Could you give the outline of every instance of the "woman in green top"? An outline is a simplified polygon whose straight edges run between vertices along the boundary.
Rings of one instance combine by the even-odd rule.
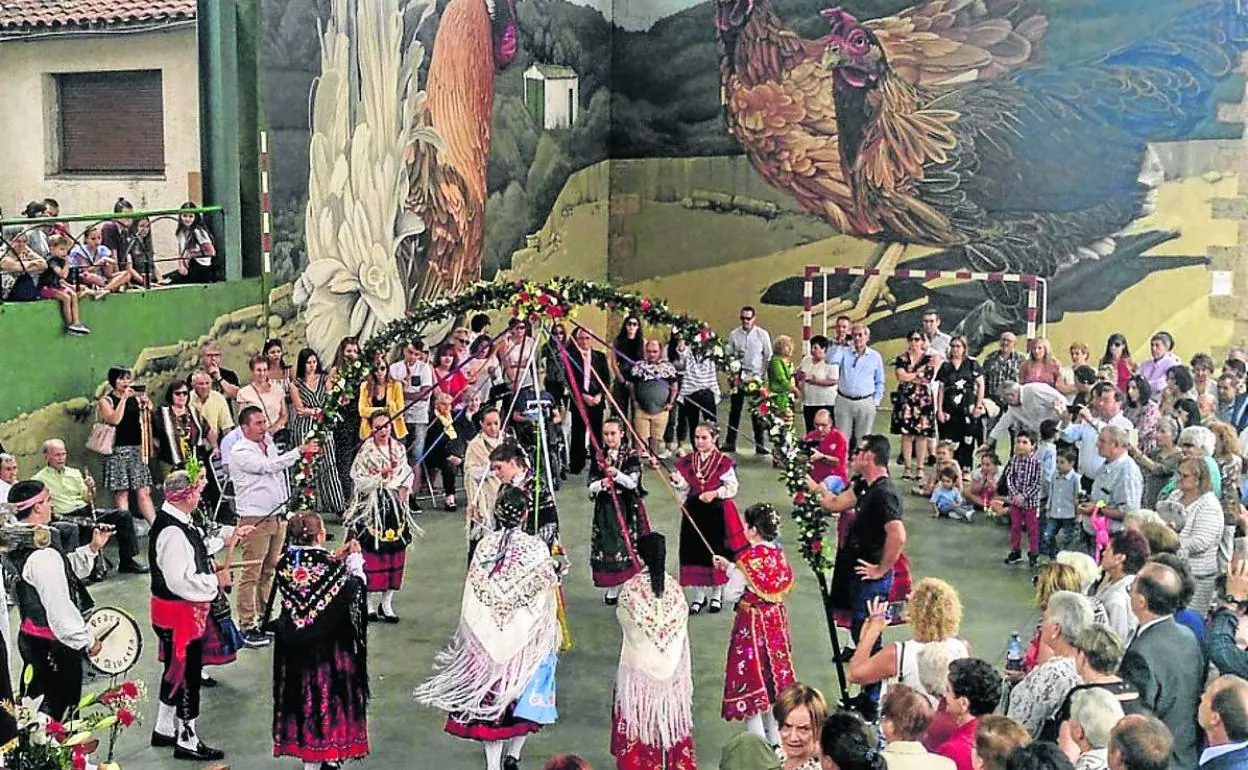
[[[780,335],[775,340],[773,346],[773,355],[768,366],[767,387],[771,395],[772,407],[780,410],[785,420],[792,425],[794,417],[795,398],[798,394],[794,365],[791,359],[794,349],[793,339],[787,335]],[[773,459],[773,465],[779,465],[780,460],[777,454]]]

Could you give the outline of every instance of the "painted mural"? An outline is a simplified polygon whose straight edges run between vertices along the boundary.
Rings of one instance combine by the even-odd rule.
[[[1243,153],[1241,56],[1248,43],[1248,15],[1235,0],[932,0],[926,3],[852,2],[833,8],[821,0],[681,0],[640,21],[564,0],[277,0],[265,4],[266,47],[266,111],[278,131],[275,186],[286,202],[278,241],[314,346],[327,351],[343,333],[367,333],[397,316],[416,298],[447,294],[499,271],[540,277],[557,274],[603,279],[665,296],[683,309],[731,326],[735,304],[756,303],[765,326],[798,332],[805,264],[1033,273],[1049,279],[1049,335],[1059,347],[1076,338],[1094,344],[1115,330],[1139,339],[1162,327],[1214,347],[1231,343],[1232,322],[1209,303],[1210,254],[1238,246],[1238,223],[1215,215],[1219,202],[1238,198]],[[834,278],[815,284],[816,323],[841,313],[868,320],[877,339],[899,339],[932,307],[981,347],[1005,330],[1024,330],[1023,291],[1013,284]],[[567,107],[549,95],[570,83]]]

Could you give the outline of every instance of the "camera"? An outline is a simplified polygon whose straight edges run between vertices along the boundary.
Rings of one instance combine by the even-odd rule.
[[[799,439],[799,445],[802,450],[809,452],[817,449],[820,443],[819,439]]]
[[[137,394],[147,393],[147,388],[146,384],[140,383],[136,383],[131,385],[132,390]]]

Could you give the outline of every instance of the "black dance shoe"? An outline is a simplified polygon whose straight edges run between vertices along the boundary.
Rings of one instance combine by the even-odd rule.
[[[173,755],[175,759],[194,761],[211,761],[220,760],[225,757],[225,752],[208,746],[200,741],[195,748],[186,748],[180,745],[175,746]]]
[[[150,741],[150,745],[154,747],[165,748],[176,746],[176,736],[163,734],[153,730]]]

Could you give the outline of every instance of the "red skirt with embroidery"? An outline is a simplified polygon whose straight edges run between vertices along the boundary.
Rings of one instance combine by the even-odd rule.
[[[365,662],[344,644],[334,642],[318,646],[275,650],[274,680],[274,757],[291,756],[305,762],[336,762],[363,757],[369,754],[367,722],[368,687],[364,672]],[[298,661],[288,661],[287,654],[298,657]]]
[[[370,592],[377,592],[389,590],[400,590],[402,586],[406,560],[406,550],[399,550],[389,553],[378,553],[366,550],[362,552],[366,577],[366,590]]]
[[[540,724],[514,716],[514,702],[506,710],[501,718],[492,722],[461,719],[462,714],[452,714],[445,720],[444,731],[453,736],[465,739],[486,742],[503,741],[537,732],[542,728]]]
[[[628,738],[628,725],[621,720],[618,710],[613,712],[613,726],[610,750],[616,761],[616,770],[696,770],[697,766],[695,749],[692,735],[688,735],[667,750]]]
[[[728,648],[722,711],[722,717],[729,721],[740,721],[772,709],[778,694],[795,682],[792,662],[788,615],[784,604],[766,602],[747,592],[738,605]]]

